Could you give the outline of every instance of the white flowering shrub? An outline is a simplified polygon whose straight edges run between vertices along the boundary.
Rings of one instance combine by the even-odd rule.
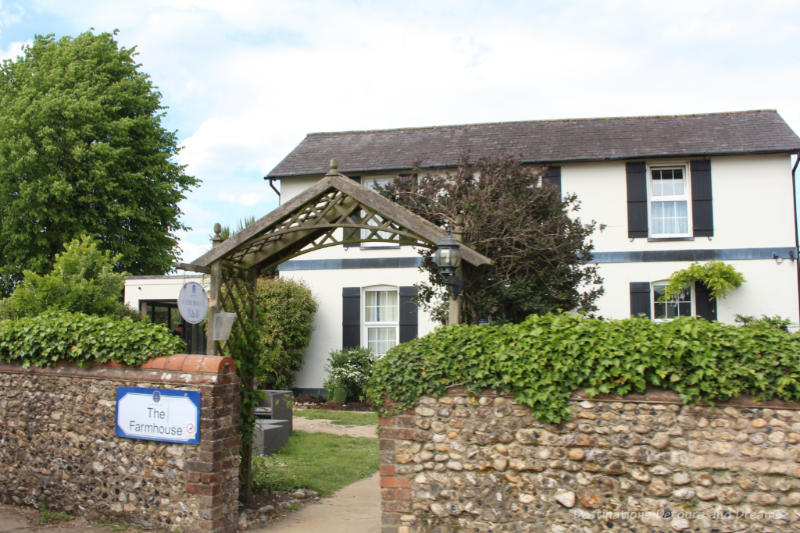
[[[364,397],[363,388],[369,380],[373,366],[377,358],[373,352],[365,348],[345,348],[330,353],[326,368],[328,377],[324,385],[328,392],[329,399],[335,395],[333,391],[339,391],[337,397],[346,401],[356,401]]]

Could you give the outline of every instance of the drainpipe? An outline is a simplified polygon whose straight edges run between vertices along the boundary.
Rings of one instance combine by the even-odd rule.
[[[280,205],[280,200],[281,194],[279,190],[274,186],[274,181],[276,179],[265,175],[264,180],[268,180],[269,185],[276,194],[278,198]]]
[[[798,253],[800,250],[800,239],[798,227],[797,201],[796,184],[796,171],[800,162],[800,152],[795,154],[796,160],[792,170],[792,187],[793,197],[794,219],[795,242],[794,257],[797,273],[798,297],[798,318],[800,321],[800,257],[798,257]]]

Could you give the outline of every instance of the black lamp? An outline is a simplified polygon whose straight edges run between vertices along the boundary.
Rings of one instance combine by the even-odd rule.
[[[437,248],[434,255],[434,260],[438,267],[439,272],[445,279],[453,298],[457,298],[460,293],[462,286],[462,280],[456,276],[457,270],[460,263],[460,243],[451,236],[448,231],[447,236],[437,243]]]

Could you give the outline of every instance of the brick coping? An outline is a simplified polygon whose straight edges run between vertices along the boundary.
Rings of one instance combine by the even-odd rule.
[[[89,379],[116,379],[141,382],[154,381],[189,384],[214,383],[229,382],[231,374],[235,374],[235,364],[232,358],[224,356],[214,356],[191,354],[175,354],[153,358],[138,367],[129,366],[114,362],[93,364],[83,367],[71,362],[57,362],[53,367],[32,367],[24,368],[20,365],[0,362],[0,373],[22,373],[48,375],[81,377]]]

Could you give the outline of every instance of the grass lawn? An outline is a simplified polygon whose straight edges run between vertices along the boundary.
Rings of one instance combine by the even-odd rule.
[[[253,458],[253,488],[255,492],[289,490],[299,488],[308,488],[316,491],[322,496],[327,496],[342,487],[372,474],[378,470],[379,456],[377,439],[350,437],[321,433],[293,432],[288,442],[279,452],[266,457],[258,456]]]
[[[333,424],[340,425],[376,425],[378,422],[378,415],[374,412],[367,413],[322,409],[295,409],[292,416],[313,419],[326,419],[331,420]]]

